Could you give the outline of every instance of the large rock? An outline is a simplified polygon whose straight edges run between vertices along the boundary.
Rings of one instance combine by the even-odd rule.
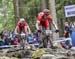
[[[55,56],[51,54],[43,54],[41,57],[41,59],[56,59],[56,56]]]
[[[0,59],[17,59],[19,58],[11,57],[2,56],[1,58],[0,56]]]

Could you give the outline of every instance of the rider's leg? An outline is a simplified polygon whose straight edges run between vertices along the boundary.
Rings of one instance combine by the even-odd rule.
[[[53,38],[52,34],[50,34],[49,39],[51,47],[52,49],[53,45]]]
[[[43,40],[43,47],[46,48],[47,48],[48,42],[47,36],[44,35]]]
[[[21,28],[17,27],[17,33],[20,34],[21,32],[20,33],[20,29]],[[20,38],[21,39],[20,35],[16,35],[16,36],[19,40],[18,40],[20,44]]]
[[[39,39],[38,37],[39,42],[39,46],[41,49],[43,45],[42,42],[42,26],[39,26],[39,30],[37,31],[38,35]]]
[[[18,34],[20,32],[20,28],[18,26],[16,31],[17,31]]]
[[[39,36],[38,40],[41,41],[39,43],[39,47],[42,47],[43,46],[42,41],[42,31],[38,31],[38,38]]]

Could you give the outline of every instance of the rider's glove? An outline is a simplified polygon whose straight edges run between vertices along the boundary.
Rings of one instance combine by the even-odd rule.
[[[60,31],[58,30],[55,31],[56,33]]]
[[[39,33],[43,32],[41,30],[37,30],[38,34]]]

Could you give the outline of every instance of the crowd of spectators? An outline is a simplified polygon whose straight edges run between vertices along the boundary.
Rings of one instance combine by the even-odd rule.
[[[75,22],[65,22],[64,25],[65,26],[64,31],[64,37],[69,38],[67,37],[71,37],[72,32],[75,32]]]
[[[0,32],[0,46],[9,45],[18,45],[19,43],[18,38],[16,38],[14,32],[8,31],[10,32],[2,32],[4,31]]]
[[[15,34],[14,32],[9,31],[3,32],[4,31],[0,32],[0,46],[9,45],[16,45],[20,44],[20,40],[18,38]],[[33,38],[32,35],[28,35],[27,38],[28,43],[31,44],[35,44],[39,42],[39,37],[37,32],[35,32]]]

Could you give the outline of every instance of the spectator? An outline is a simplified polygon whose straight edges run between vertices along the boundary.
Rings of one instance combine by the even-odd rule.
[[[11,42],[10,38],[9,37],[8,33],[5,33],[4,36],[5,45],[9,45]]]
[[[69,23],[68,22],[65,22],[64,26],[65,24],[64,36],[66,38],[68,38],[71,33],[72,29],[71,31],[71,27]]]
[[[0,46],[4,45],[2,44],[2,40],[0,36]]]
[[[72,32],[75,32],[75,21],[72,25]]]
[[[14,41],[14,45],[19,45],[19,43],[18,38],[15,38]]]
[[[3,31],[0,32],[1,39],[3,39]]]
[[[39,47],[43,47],[43,45],[41,39],[42,36],[40,36],[41,32],[39,29],[38,32],[34,32],[34,45],[36,48]]]
[[[71,34],[72,30],[72,23],[70,22],[71,23],[65,22],[64,26],[65,25],[64,37],[67,39]],[[66,49],[70,49],[72,47],[71,42],[70,40],[66,40],[68,41],[60,42],[60,43],[62,47]]]
[[[39,32],[34,32],[34,38],[35,38],[37,39],[33,41],[40,42],[40,40],[41,36],[40,38],[41,31],[37,31]]]

